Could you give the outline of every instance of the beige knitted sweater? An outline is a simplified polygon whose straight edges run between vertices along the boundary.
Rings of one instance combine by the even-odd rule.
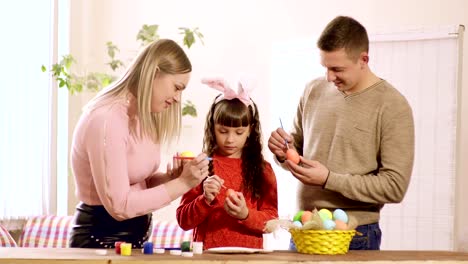
[[[380,211],[385,203],[397,203],[401,202],[408,188],[414,160],[414,123],[411,108],[403,95],[387,82],[383,80],[358,93],[347,95],[337,90],[332,84],[321,78],[308,83],[299,103],[291,134],[294,138],[296,150],[307,159],[318,160],[331,171],[324,188],[300,184],[298,198],[300,209],[326,208],[331,209],[340,208],[355,216],[359,225],[378,222]]]

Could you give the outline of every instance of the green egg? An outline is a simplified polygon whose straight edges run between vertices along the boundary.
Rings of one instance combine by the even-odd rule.
[[[302,210],[298,211],[295,215],[294,214],[293,221],[297,221],[301,222],[301,218],[304,211]]]

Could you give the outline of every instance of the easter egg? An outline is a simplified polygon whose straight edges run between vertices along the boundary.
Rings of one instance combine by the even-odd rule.
[[[304,211],[301,216],[301,221],[303,224],[310,220],[312,216],[312,212],[310,211]]]
[[[301,217],[304,211],[302,210],[298,211],[295,215],[294,214],[293,221],[300,221],[301,219]]]
[[[332,230],[335,229],[336,225],[336,224],[333,220],[329,219],[327,219],[324,221],[323,222],[324,229],[328,230]]]
[[[335,226],[336,224],[335,229],[338,230],[346,230],[348,229],[348,225],[344,222],[340,220],[335,220]]]
[[[299,164],[300,160],[300,157],[296,150],[295,150],[291,148],[289,148],[286,153],[286,158],[291,161],[295,163],[295,164]]]
[[[333,217],[332,212],[327,209],[320,209],[318,213],[323,222],[325,222],[325,220],[331,220]]]
[[[299,228],[301,228],[303,226],[301,222],[299,221],[293,221],[293,225]]]
[[[346,212],[341,209],[336,209],[335,211],[334,209],[333,215],[333,219],[336,220],[340,220],[344,222],[344,223],[348,223],[348,217],[346,213]]]
[[[235,191],[232,189],[227,189],[226,193],[226,197],[228,197],[235,194]]]
[[[195,154],[191,151],[184,151],[180,153],[180,156],[183,157],[195,157]]]

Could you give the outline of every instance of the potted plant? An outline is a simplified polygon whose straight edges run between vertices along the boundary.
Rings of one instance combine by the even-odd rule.
[[[107,86],[116,79],[115,75],[103,72],[90,72],[81,76],[71,70],[72,66],[77,63],[74,57],[70,54],[63,56],[60,62],[53,64],[49,70],[60,88],[66,87],[71,95],[87,91],[96,92]],[[143,46],[153,41],[160,39],[158,32],[159,26],[155,24],[151,25],[144,24],[137,34],[136,38]],[[203,45],[203,35],[198,28],[189,29],[191,28],[180,27],[179,32],[183,37],[182,41],[183,45],[190,49],[193,44],[199,40]],[[124,62],[116,58],[116,54],[120,51],[118,47],[110,41],[106,43],[107,53],[109,60],[106,64],[108,65],[113,73],[121,67],[125,66]],[[182,104],[182,116],[188,116],[197,117],[196,107],[189,99]],[[46,66],[42,65],[42,71],[45,72],[48,70]]]

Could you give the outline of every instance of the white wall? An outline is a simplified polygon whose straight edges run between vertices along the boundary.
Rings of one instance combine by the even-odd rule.
[[[270,132],[278,126],[277,122],[271,123],[269,113],[273,106],[270,105],[270,63],[271,47],[275,42],[319,35],[325,24],[337,15],[351,15],[365,25],[370,33],[399,31],[416,28],[458,24],[468,25],[468,1],[460,0],[333,0],[321,1],[299,0],[226,0],[222,1],[208,0],[187,1],[179,0],[72,0],[71,43],[71,51],[81,64],[92,70],[103,70],[105,61],[105,42],[111,40],[122,50],[122,58],[130,58],[138,47],[135,36],[142,24],[160,24],[160,36],[179,39],[177,27],[198,27],[205,36],[205,46],[196,45],[188,52],[194,67],[191,83],[183,96],[195,102],[201,115],[198,120],[202,121],[215,92],[199,85],[200,77],[219,75],[229,77],[241,71],[256,74],[259,86],[252,96],[259,105],[265,139],[269,136]],[[465,81],[462,88],[461,103],[462,118],[460,131],[457,194],[456,236],[457,246],[468,249],[468,228],[465,224],[468,220],[468,206],[460,201],[468,199],[468,193],[462,193],[462,186],[468,186],[468,165],[468,82]],[[78,116],[81,106],[90,96],[78,96],[70,99],[70,135]],[[193,131],[201,133],[201,122],[194,122]],[[465,55],[463,61],[466,66],[462,76],[468,76],[468,60]],[[75,201],[71,197],[70,205],[73,209]],[[166,208],[165,213],[171,213],[174,209]],[[468,45],[465,40],[464,49],[466,54]],[[271,161],[271,155],[266,151],[266,157]]]

